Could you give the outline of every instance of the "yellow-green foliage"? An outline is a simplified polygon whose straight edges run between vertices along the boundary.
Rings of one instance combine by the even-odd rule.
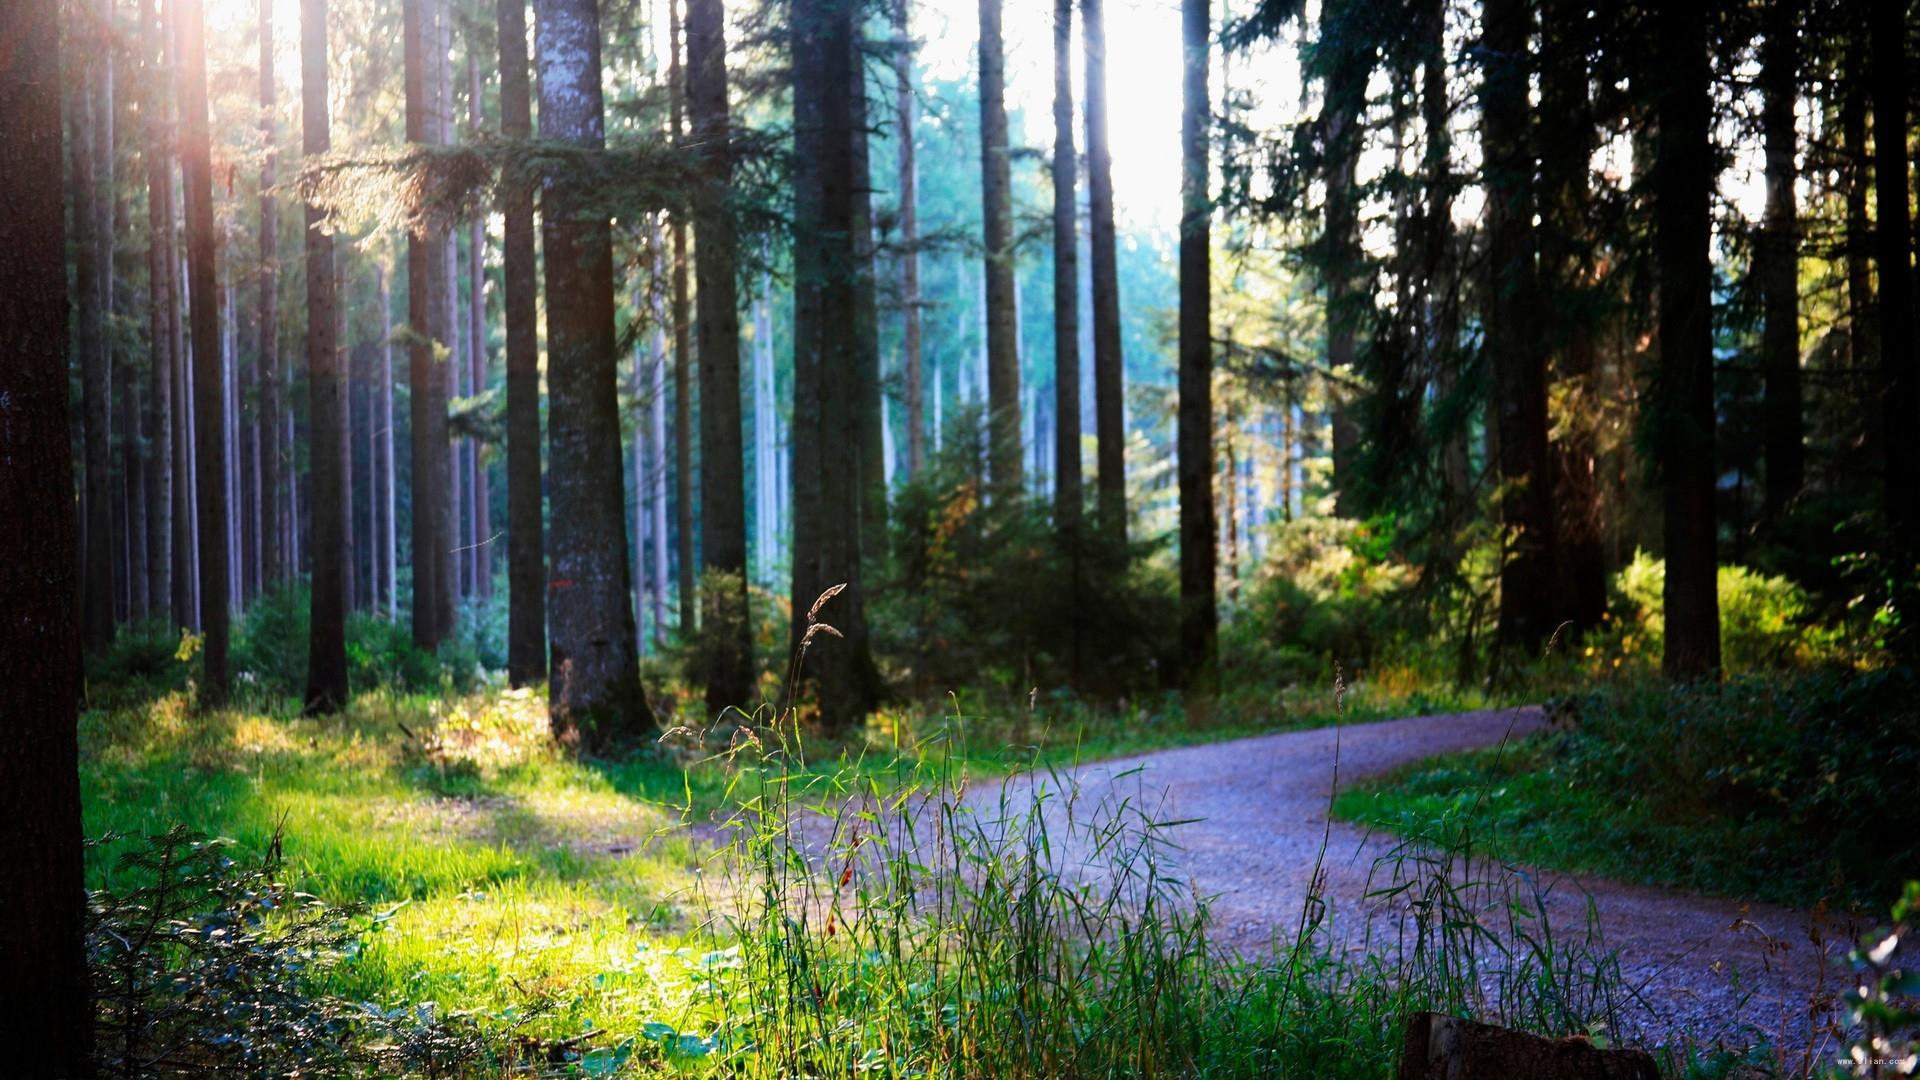
[[[1742,566],[1721,565],[1717,578],[1723,667],[1730,673],[1788,670],[1838,664],[1848,660],[1844,630],[1820,622],[1808,592],[1784,576],[1768,576]],[[1659,664],[1664,638],[1664,561],[1640,551],[1614,578],[1606,628],[1588,635],[1582,653],[1585,664],[1595,674],[1641,672]]]

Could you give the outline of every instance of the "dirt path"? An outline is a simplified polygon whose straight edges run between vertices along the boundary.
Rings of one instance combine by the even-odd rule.
[[[1337,742],[1340,786],[1439,754],[1490,745],[1536,730],[1545,723],[1537,709],[1410,718],[1348,727],[1282,733],[1085,765],[1069,774],[1082,800],[1130,797],[1160,820],[1192,819],[1170,829],[1179,867],[1208,897],[1221,939],[1243,950],[1265,950],[1276,937],[1292,941],[1324,838],[1323,887],[1335,942],[1357,951],[1367,939],[1393,941],[1406,909],[1366,897],[1392,869],[1375,863],[1394,849],[1397,840],[1326,818]],[[1528,892],[1545,891],[1550,924],[1563,942],[1584,937],[1591,895],[1606,949],[1617,950],[1622,973],[1644,1000],[1622,1017],[1631,1034],[1657,1043],[1685,1034],[1709,1038],[1751,1026],[1785,1046],[1818,1045],[1809,1028],[1809,1000],[1820,996],[1821,947],[1809,939],[1810,916],[1803,912],[1545,872],[1506,876]],[[1505,919],[1504,902],[1482,908],[1490,924]],[[1053,782],[1044,776],[1016,778],[1015,785],[1040,788]]]

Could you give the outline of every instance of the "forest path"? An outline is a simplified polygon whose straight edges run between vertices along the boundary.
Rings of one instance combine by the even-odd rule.
[[[1391,948],[1408,923],[1406,904],[1367,895],[1387,883],[1439,876],[1391,858],[1400,840],[1327,818],[1336,760],[1340,787],[1440,754],[1495,745],[1546,726],[1538,708],[1408,718],[1342,727],[1287,732],[1090,763],[1059,774],[1083,805],[1126,798],[1169,827],[1172,861],[1210,903],[1217,939],[1252,956],[1293,940],[1318,861],[1333,941],[1353,953],[1364,951],[1368,937]],[[1616,950],[1624,982],[1638,992],[1620,1018],[1629,1035],[1658,1044],[1682,1036],[1740,1035],[1747,1025],[1787,1048],[1820,1045],[1809,1021],[1809,1002],[1838,989],[1822,982],[1823,956],[1845,951],[1845,942],[1815,943],[1810,913],[1548,871],[1490,875],[1476,863],[1474,880],[1504,879],[1507,885],[1468,893],[1482,923],[1509,933],[1509,897],[1514,889],[1529,899],[1541,892],[1556,941],[1576,945],[1588,940],[1588,897],[1597,915],[1602,950]],[[1005,794],[1035,793],[1056,783],[1045,773],[1012,778]],[[1457,883],[1469,875],[1457,865],[1446,872]]]

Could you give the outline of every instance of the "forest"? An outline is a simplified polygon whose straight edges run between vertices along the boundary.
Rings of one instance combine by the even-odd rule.
[[[0,1075],[54,1077],[1907,1077],[1920,1071],[1920,444],[1916,180],[1920,170],[1920,13],[1896,0],[3,0],[0,43]]]

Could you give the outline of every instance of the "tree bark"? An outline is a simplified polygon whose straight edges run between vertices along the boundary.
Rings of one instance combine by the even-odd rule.
[[[1372,301],[1357,281],[1363,256],[1359,246],[1357,172],[1363,137],[1361,123],[1374,56],[1350,39],[1359,35],[1356,0],[1343,0],[1323,7],[1322,43],[1332,47],[1331,69],[1326,74],[1324,109],[1327,145],[1325,232],[1322,255],[1326,285],[1327,363],[1334,372],[1353,373],[1358,357],[1358,333],[1362,312]],[[1348,391],[1337,385],[1328,385],[1335,512],[1344,517],[1363,517],[1369,509],[1362,502],[1353,457],[1359,442],[1358,426],[1349,414]]]
[[[857,343],[854,339],[857,264],[853,235],[856,178],[853,166],[851,66],[847,61],[854,38],[853,0],[799,0],[794,4],[791,34],[795,144],[793,178],[795,224],[794,411],[791,431],[794,521],[792,593],[793,643],[801,678],[815,683],[822,724],[841,729],[862,719],[880,698],[880,679],[870,653],[859,543],[858,451],[848,433],[853,423]],[[817,613],[839,636],[830,640],[816,635],[808,645],[809,610],[834,586],[846,587]]]
[[[1665,613],[1664,674],[1675,682],[1718,678],[1720,668],[1714,446],[1713,368],[1711,310],[1710,192],[1713,177],[1706,16],[1703,8],[1671,4],[1660,10],[1657,27],[1657,133],[1653,182],[1660,363],[1650,415],[1664,491]]]
[[[200,702],[208,708],[225,704],[230,690],[228,659],[230,627],[225,445],[226,435],[223,377],[224,343],[221,336],[212,189],[211,143],[208,116],[203,0],[181,0],[179,29],[182,46],[182,149],[184,161],[189,301],[192,344],[200,614],[205,637]]]
[[[0,1029],[11,1071],[23,1076],[91,1077],[93,1040],[84,929],[85,904],[76,704],[81,687],[79,630],[74,609],[77,540],[73,514],[73,478],[68,407],[68,307],[63,190],[59,15],[55,0],[19,0],[0,6],[0,37],[11,53],[0,69],[0,125],[7,151],[0,155],[0,355],[0,395],[8,419],[0,427],[0,512],[10,524],[0,534],[0,688],[0,854],[0,921],[7,929],[0,937]]]
[[[303,707],[308,714],[329,714],[346,705],[348,690],[345,642],[345,618],[348,605],[347,562],[350,543],[346,527],[352,511],[347,496],[346,382],[337,332],[336,269],[332,235],[324,230],[325,214],[310,203],[305,208],[308,391],[311,435],[311,526],[313,570],[311,594],[309,664]],[[303,153],[310,159],[326,154],[330,148],[328,101],[327,0],[301,0],[302,113]]]
[[[676,212],[669,215],[672,252],[671,283],[671,313],[674,336],[674,462],[680,635],[683,641],[693,642],[696,630],[697,584],[695,579],[693,425],[693,381],[686,225],[685,214]],[[685,86],[682,64],[681,0],[670,0],[670,49],[669,90],[671,139],[678,145],[684,138],[683,118]]]
[[[374,413],[379,426],[376,439],[378,468],[375,495],[381,507],[380,528],[376,541],[382,566],[381,578],[385,591],[385,616],[391,620],[398,620],[396,488],[393,352],[393,329],[391,303],[391,256],[377,267],[381,329],[379,400]]]
[[[879,565],[887,552],[887,469],[878,329],[878,312],[872,206],[869,100],[866,80],[864,19],[856,18],[848,56],[851,121],[850,130],[854,193],[853,241],[855,254],[855,341],[857,346],[854,391],[854,434],[857,441],[862,557],[868,564]]]
[[[1124,369],[1119,304],[1114,203],[1109,142],[1103,0],[1081,0],[1084,61],[1085,121],[1088,166],[1090,286],[1092,309],[1097,457],[1098,517],[1101,532],[1115,542],[1125,543],[1128,519],[1125,484]]]
[[[896,132],[899,242],[902,301],[905,411],[908,431],[908,477],[919,478],[925,466],[925,434],[923,356],[918,240],[917,171],[915,156],[915,105],[912,79],[914,46],[910,31],[909,0],[895,0],[892,6],[895,36],[893,59],[896,87]]]
[[[260,32],[259,75],[260,127],[265,151],[262,162],[260,184],[260,279],[258,304],[259,350],[256,358],[262,391],[259,413],[265,420],[267,451],[262,455],[261,488],[263,501],[270,509],[265,516],[270,525],[262,531],[262,577],[268,582],[279,582],[285,575],[278,522],[282,468],[278,453],[280,402],[277,312],[278,267],[276,250],[279,214],[276,199],[270,192],[277,179],[275,116],[277,100],[273,62],[272,0],[261,0],[259,7]]]
[[[1534,155],[1529,130],[1529,83],[1533,64],[1527,48],[1534,18],[1528,0],[1490,0],[1483,14],[1486,74],[1481,96],[1488,193],[1489,304],[1486,317],[1485,346],[1492,376],[1494,421],[1498,429],[1501,520],[1506,544],[1500,572],[1500,607],[1497,636],[1502,648],[1533,655],[1547,639],[1555,623],[1556,527],[1547,431],[1546,358],[1540,327],[1533,189]]]
[[[1920,372],[1915,371],[1908,170],[1906,150],[1908,77],[1906,52],[1907,6],[1902,0],[1876,0],[1872,15],[1873,106],[1877,224],[1876,244],[1879,296],[1878,343],[1882,381],[1884,480],[1883,489],[1885,516],[1892,533],[1905,548],[1915,547],[1914,530],[1920,526],[1920,476],[1920,453],[1902,428],[1920,411]]]
[[[1005,53],[1002,26],[1002,0],[979,0],[980,37],[978,42],[984,259],[986,285],[988,393],[988,467],[991,491],[1012,499],[1021,493],[1022,466],[1019,345],[1015,312],[1015,250],[1013,239],[1008,123],[1005,107]]]
[[[485,271],[486,233],[484,217],[476,216],[469,226],[470,272],[468,309],[470,353],[469,390],[472,395],[479,396],[487,390],[489,359],[486,331]],[[473,558],[474,594],[484,599],[492,596],[491,502],[488,473],[483,458],[484,442],[471,439],[469,453]],[[477,138],[483,129],[482,88],[475,40],[468,39],[467,71],[470,134]]]
[[[105,50],[105,33],[88,5],[72,8],[78,53],[74,58],[70,145],[75,259],[75,341],[81,378],[83,471],[82,476],[83,541],[82,612],[83,639],[87,652],[98,655],[110,646],[114,637],[113,515],[110,495],[109,358],[105,330],[106,304],[105,287],[111,239],[102,236],[97,209],[99,183],[95,133],[101,122],[99,57]]]
[[[737,238],[727,199],[732,178],[724,6],[720,0],[688,0],[686,19],[686,101],[701,175],[690,206],[695,231],[700,393],[702,566],[733,576],[724,595],[702,595],[707,713],[711,718],[730,706],[750,710],[755,704],[750,615],[748,609],[744,456],[739,355],[740,337],[737,285]]]
[[[452,573],[451,465],[446,408],[448,365],[436,356],[436,348],[445,345],[451,317],[446,308],[446,233],[427,229],[408,237],[409,373],[412,456],[412,630],[415,643],[429,650],[437,648],[451,629]],[[439,46],[433,15],[426,7],[436,0],[407,0],[405,11],[406,134],[409,142],[432,145],[440,141],[433,94],[438,63],[428,54]]]
[[[608,220],[583,215],[585,196],[576,179],[561,175],[545,179],[541,228],[548,269],[546,285],[552,521],[550,709],[558,738],[598,746],[643,735],[655,721],[639,681],[634,616],[631,608],[618,399],[611,236]],[[536,36],[541,138],[596,150],[604,147],[599,21],[596,0],[537,0]]]
[[[1056,528],[1073,546],[1076,540],[1083,499],[1080,441],[1079,281],[1076,184],[1078,163],[1074,140],[1074,107],[1071,62],[1073,0],[1054,0],[1054,109],[1055,141],[1052,164],[1054,269],[1055,423],[1054,515]]]
[[[515,185],[503,191],[503,299],[506,341],[509,632],[508,661],[510,683],[516,687],[534,684],[546,676],[545,542],[542,515],[540,393],[532,189]],[[501,74],[500,98],[502,133],[507,139],[528,139],[532,133],[524,0],[497,0],[496,12]]]
[[[1184,685],[1203,688],[1211,684],[1217,648],[1217,540],[1213,501],[1211,297],[1209,158],[1211,114],[1208,83],[1211,29],[1210,0],[1183,0],[1182,210],[1179,240],[1179,358],[1177,440],[1180,532],[1181,675]]]
[[[151,607],[156,615],[177,628],[182,615],[174,588],[174,525],[173,366],[178,362],[173,350],[173,197],[169,134],[165,127],[167,112],[166,71],[161,62],[164,52],[150,36],[142,38],[147,75],[142,113],[148,196],[149,343],[150,347],[148,409],[151,440],[148,456],[149,542],[148,546]],[[143,35],[164,34],[158,0],[147,0],[142,13]]]
[[[1766,8],[1761,75],[1767,194],[1766,219],[1755,261],[1765,308],[1762,349],[1765,384],[1763,411],[1765,435],[1766,513],[1769,518],[1780,516],[1803,487],[1805,467],[1804,426],[1798,319],[1798,229],[1795,191],[1797,138],[1795,106],[1798,94],[1798,0],[1776,0]]]

